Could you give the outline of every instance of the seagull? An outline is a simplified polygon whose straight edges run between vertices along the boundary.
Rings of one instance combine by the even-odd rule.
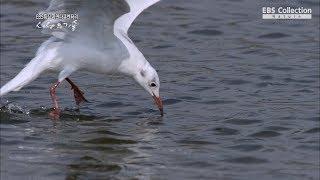
[[[17,91],[37,78],[42,72],[53,71],[59,73],[57,80],[50,88],[50,93],[53,104],[53,109],[49,114],[58,119],[61,112],[56,94],[56,90],[62,81],[66,80],[70,84],[74,94],[75,101],[78,106],[82,103],[87,101],[82,90],[70,79],[70,75],[76,71],[85,71],[103,74],[114,74],[116,73],[131,77],[151,95],[163,116],[163,104],[159,93],[160,83],[158,75],[156,71],[150,64],[128,36],[128,30],[133,22],[140,13],[147,8],[161,0],[51,0],[49,7],[45,10],[40,12],[40,14],[55,17],[66,17],[64,18],[46,18],[41,22],[42,32],[51,36],[50,38],[41,44],[36,53],[35,57],[11,80],[0,89],[0,97],[1,97],[12,91]],[[77,17],[76,20],[69,17]],[[60,28],[53,28],[55,26]]]

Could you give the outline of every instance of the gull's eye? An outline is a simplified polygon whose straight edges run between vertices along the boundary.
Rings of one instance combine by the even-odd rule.
[[[153,81],[150,85],[152,87],[156,87],[156,85]]]

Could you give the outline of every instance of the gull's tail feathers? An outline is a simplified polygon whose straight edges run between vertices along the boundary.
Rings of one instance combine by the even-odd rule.
[[[36,79],[42,72],[46,70],[48,66],[44,65],[47,64],[48,64],[48,62],[46,63],[43,62],[44,59],[40,58],[43,57],[39,54],[27,64],[25,68],[20,71],[15,77],[3,86],[1,87],[0,92],[0,97],[3,96],[12,91],[17,91],[21,89],[24,86],[28,84],[32,81]]]

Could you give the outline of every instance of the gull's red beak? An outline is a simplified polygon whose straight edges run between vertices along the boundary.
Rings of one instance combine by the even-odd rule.
[[[153,94],[153,98],[155,102],[155,103],[158,107],[160,111],[161,116],[163,116],[163,104],[161,99],[160,96],[158,98],[157,96]]]

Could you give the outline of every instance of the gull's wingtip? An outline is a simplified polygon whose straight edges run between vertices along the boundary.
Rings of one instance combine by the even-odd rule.
[[[39,76],[42,71],[45,70],[43,67],[39,66],[39,62],[42,60],[36,57],[28,63],[25,68],[24,68],[12,79],[0,88],[0,97],[1,97],[7,94],[12,91],[18,91],[24,86],[28,84]]]

